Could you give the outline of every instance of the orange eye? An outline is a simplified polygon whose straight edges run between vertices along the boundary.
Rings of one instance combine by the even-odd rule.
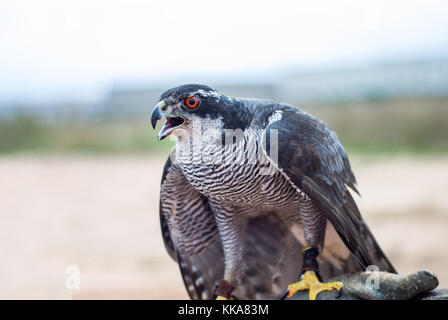
[[[187,97],[184,102],[187,107],[191,109],[197,108],[199,106],[200,102],[199,98],[195,96],[189,96],[191,97]]]

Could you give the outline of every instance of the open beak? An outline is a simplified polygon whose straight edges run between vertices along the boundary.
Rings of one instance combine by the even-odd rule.
[[[162,140],[168,136],[176,129],[183,125],[185,122],[185,118],[181,116],[176,115],[172,115],[165,112],[166,108],[166,102],[162,99],[155,107],[152,113],[151,118],[151,124],[154,130],[157,123],[160,119],[165,118],[166,122],[161,130],[158,135],[158,141]]]

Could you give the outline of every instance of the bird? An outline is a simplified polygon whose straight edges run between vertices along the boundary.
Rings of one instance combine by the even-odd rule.
[[[371,265],[379,270],[396,273],[395,269],[382,250],[361,215],[353,196],[357,191],[355,179],[345,149],[334,131],[324,122],[293,105],[254,98],[233,98],[204,84],[186,84],[169,89],[161,94],[151,115],[151,123],[154,130],[159,121],[166,120],[157,137],[161,141],[169,136],[176,142],[164,166],[161,182],[159,212],[161,232],[167,252],[178,265],[187,291],[191,299],[283,299],[292,297],[297,291],[308,290],[309,300],[315,300],[322,291],[343,289],[344,283],[323,281],[334,276],[364,271]]]

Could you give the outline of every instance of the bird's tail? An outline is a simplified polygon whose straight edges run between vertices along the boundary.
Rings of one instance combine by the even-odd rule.
[[[355,213],[359,218],[359,230],[357,230],[357,233],[362,240],[358,242],[363,246],[364,252],[367,256],[364,263],[362,263],[363,268],[365,269],[370,266],[374,266],[378,267],[380,271],[384,271],[393,273],[397,273],[397,272],[379,245],[375,238],[373,234],[361,216],[358,208],[351,194],[347,190],[346,195],[346,202],[343,207],[343,211]]]

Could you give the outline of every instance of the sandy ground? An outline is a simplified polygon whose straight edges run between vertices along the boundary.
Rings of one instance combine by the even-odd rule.
[[[87,299],[182,299],[187,298],[177,266],[166,254],[159,231],[158,204],[159,183],[164,159],[144,156],[85,157],[81,156],[11,156],[0,158],[0,250],[1,254],[0,273],[0,298]],[[426,268],[438,273],[442,287],[448,287],[448,158],[390,158],[373,160],[355,157],[352,162],[363,198],[357,200],[362,212],[381,245],[400,272],[408,272]],[[77,275],[70,266],[79,268],[79,289],[73,288]]]

